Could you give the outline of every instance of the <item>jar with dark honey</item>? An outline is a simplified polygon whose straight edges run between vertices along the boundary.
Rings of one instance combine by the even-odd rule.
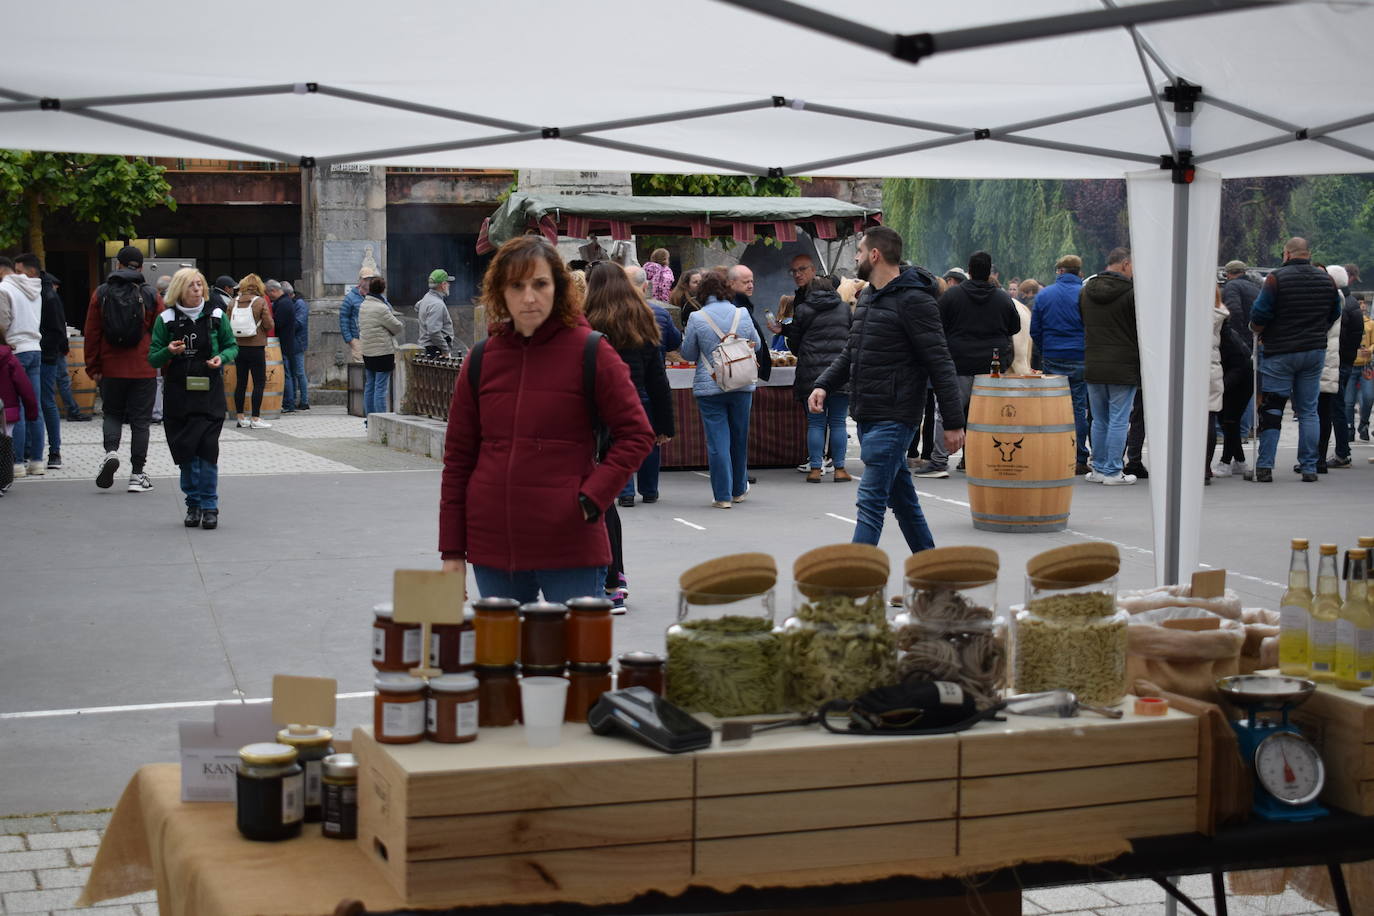
[[[644,686],[660,696],[664,694],[666,659],[661,655],[646,651],[626,652],[619,656],[616,689],[621,690],[636,686]]]
[[[523,668],[548,668],[563,665],[567,659],[566,628],[569,611],[566,605],[543,602],[527,603],[521,607],[520,659]]]
[[[462,623],[452,624],[432,624],[431,629],[431,641],[429,657],[429,667],[441,669],[444,673],[471,672],[476,660],[476,630],[473,615],[469,614]]]
[[[478,723],[481,728],[510,726],[517,723],[521,716],[521,699],[516,666],[479,666],[475,669],[478,682]]]
[[[612,656],[612,602],[606,598],[585,597],[573,599],[567,602],[569,613],[567,628],[567,660],[574,664],[607,664]]]
[[[393,604],[389,601],[374,606],[373,641],[372,659],[374,668],[380,671],[406,671],[421,664],[422,656],[422,626],[415,623],[397,623],[393,617]]]
[[[399,673],[381,673],[375,677],[374,722],[374,737],[378,742],[391,744],[412,743],[422,740],[425,733],[425,682],[419,678]]]
[[[518,617],[519,603],[513,599],[494,597],[480,599],[473,604],[476,630],[475,664],[479,666],[490,667],[504,667],[516,664],[519,653],[520,621]]]
[[[565,712],[565,722],[586,722],[589,709],[600,699],[603,693],[611,690],[611,666],[604,664],[572,664],[569,669],[569,683]]]
[[[245,746],[239,751],[240,763],[236,778],[236,821],[239,832],[249,840],[276,841],[297,836],[301,831],[304,814],[304,796],[303,771],[298,762],[296,748],[276,743],[258,743]]]
[[[321,819],[322,798],[321,793],[323,760],[333,753],[331,730],[305,725],[291,725],[277,733],[277,739],[280,744],[291,746],[297,750],[297,761],[301,764],[304,774],[304,822],[317,824]]]
[[[479,683],[476,676],[469,674],[449,674],[432,678],[429,683],[426,734],[429,739],[441,743],[465,743],[477,740],[479,724]]]

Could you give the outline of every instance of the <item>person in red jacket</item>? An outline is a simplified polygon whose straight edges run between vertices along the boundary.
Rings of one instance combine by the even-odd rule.
[[[545,600],[559,602],[575,597],[600,594],[611,552],[602,516],[652,449],[654,436],[625,363],[603,337],[596,347],[593,393],[584,390],[584,351],[591,329],[583,315],[581,298],[555,248],[538,236],[521,236],[504,244],[486,269],[482,300],[492,323],[478,359],[465,359],[450,406],[441,489],[439,543],[444,570],[464,573],[471,562],[479,593],[532,602],[541,592]],[[609,431],[611,444],[599,462],[593,457],[597,442],[589,401]],[[480,367],[475,386],[469,374],[475,361]]]

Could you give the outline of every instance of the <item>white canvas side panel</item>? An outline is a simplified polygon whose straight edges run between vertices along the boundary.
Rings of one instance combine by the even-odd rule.
[[[1215,300],[1221,185],[1221,175],[1200,169],[1186,193],[1186,218],[1179,224],[1179,196],[1168,171],[1131,172],[1127,176],[1130,229],[1145,412],[1157,582],[1164,584],[1187,579],[1198,566],[1209,379],[1212,306]],[[1168,569],[1167,558],[1177,556],[1176,569]],[[1185,296],[1181,305],[1174,302],[1178,292]]]

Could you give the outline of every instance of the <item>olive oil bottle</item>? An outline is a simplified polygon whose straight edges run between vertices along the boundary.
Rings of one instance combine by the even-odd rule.
[[[1308,540],[1298,538],[1291,541],[1291,554],[1287,588],[1280,599],[1280,610],[1281,622],[1279,650],[1280,673],[1284,675],[1306,678],[1309,672],[1309,652],[1308,637],[1309,619],[1313,597],[1310,587],[1308,552]]]
[[[1331,683],[1334,679],[1335,653],[1337,640],[1336,625],[1340,615],[1341,600],[1339,578],[1336,561],[1338,548],[1336,544],[1321,544],[1319,550],[1319,562],[1316,593],[1312,601],[1308,632],[1310,677],[1320,683]]]
[[[1374,615],[1368,598],[1368,551],[1363,548],[1346,550],[1346,561],[1349,571],[1346,584],[1346,598],[1341,608],[1337,629],[1337,646],[1335,676],[1335,684],[1342,689],[1355,690],[1374,684]]]

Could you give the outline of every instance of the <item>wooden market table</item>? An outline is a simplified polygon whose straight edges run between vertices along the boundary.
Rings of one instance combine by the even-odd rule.
[[[803,405],[796,401],[792,387],[795,375],[795,366],[774,366],[769,381],[759,383],[753,394],[748,445],[748,467],[753,468],[796,466],[807,458],[806,421]],[[677,436],[662,449],[663,470],[693,470],[707,468],[706,442],[696,399],[690,390],[695,369],[667,369],[673,398]]]
[[[156,887],[162,913],[207,916],[254,914],[331,914],[342,899],[360,900],[369,913],[425,908],[576,904],[634,912],[701,912],[701,894],[739,910],[775,907],[790,894],[821,901],[827,889],[981,874],[1029,862],[1102,862],[1127,854],[1133,838],[1194,833],[1205,793],[1207,741],[1195,718],[1172,710],[1166,718],[1013,719],[950,736],[856,737],[803,728],[760,735],[745,744],[675,757],[621,739],[595,737],[584,725],[565,725],[562,744],[550,749],[525,748],[521,729],[485,729],[476,744],[380,746],[362,729],[355,730],[353,751],[360,756],[360,835],[356,843],[323,839],[312,824],[301,838],[280,843],[254,843],[239,838],[229,804],[181,804],[176,765],[144,766],[126,789],[103,841],[84,898],[89,903]],[[1018,892],[990,910],[999,916],[1020,911]]]

